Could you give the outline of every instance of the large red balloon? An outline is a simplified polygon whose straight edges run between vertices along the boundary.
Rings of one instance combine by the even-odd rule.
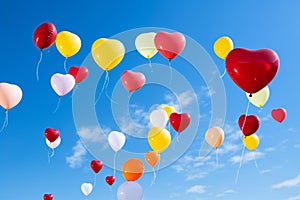
[[[102,169],[103,165],[102,161],[98,160],[92,160],[90,164],[90,166],[95,173],[97,173]]]
[[[248,93],[255,93],[257,92],[269,84],[275,76],[278,70],[279,64],[279,59],[277,54],[273,50],[267,49],[254,50],[250,50],[243,48],[236,48],[231,51],[226,58],[226,69],[229,75],[234,82],[243,90]]]
[[[75,78],[75,82],[78,83],[83,82],[81,81],[85,80],[88,75],[88,70],[87,68],[83,66],[79,67],[75,66],[73,66],[70,68],[68,73],[71,75]]]
[[[172,113],[169,118],[171,126],[178,132],[181,132],[187,128],[190,123],[190,115],[187,113],[177,114],[179,113]]]
[[[41,24],[39,27],[38,26],[34,33],[34,42],[37,47],[42,50],[49,47],[54,44],[57,34],[57,30],[54,24],[53,24],[49,22]]]
[[[51,194],[44,194],[44,200],[53,200],[53,195]]]
[[[258,130],[260,123],[260,121],[258,117],[254,115],[248,115],[248,116],[244,114],[239,117],[238,123],[241,130],[245,136],[248,136],[254,133]]]
[[[44,132],[45,137],[51,142],[54,142],[60,135],[60,131],[56,129],[51,128],[47,128]]]

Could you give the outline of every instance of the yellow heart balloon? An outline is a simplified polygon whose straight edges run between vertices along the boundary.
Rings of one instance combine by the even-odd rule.
[[[229,37],[225,36],[223,36],[219,38],[215,41],[214,46],[214,51],[217,56],[223,59],[225,59],[230,51],[232,50],[234,46],[232,41]]]
[[[155,152],[160,153],[166,150],[170,144],[171,140],[171,136],[168,130],[167,130],[163,128],[156,127],[152,127],[149,132],[148,135],[148,142],[151,147]]]
[[[152,32],[148,33],[143,33],[137,36],[137,37],[135,41],[135,45],[138,52],[144,57],[148,59],[152,58],[157,52],[158,52],[155,46],[154,40],[156,33]]]
[[[248,148],[250,150],[254,150],[258,147],[259,143],[259,138],[256,134],[252,134],[248,136],[246,136],[243,138],[243,142],[244,146]]]
[[[251,103],[257,107],[262,108],[265,104],[269,98],[270,92],[269,87],[267,86],[265,87],[259,91],[255,93],[250,95],[250,93],[246,93],[248,99]]]
[[[168,117],[169,118],[172,113],[176,112],[175,108],[172,106],[167,106],[169,105],[163,107],[163,108],[166,113],[167,113]]]
[[[123,58],[125,53],[125,48],[123,44],[123,43],[118,40],[112,39],[100,38],[93,43],[92,48],[92,56],[94,60],[98,65],[100,67],[104,70],[107,71],[111,70],[119,64]]]
[[[73,33],[67,31],[63,31],[59,33],[58,32],[57,37],[55,43],[56,43],[56,47],[61,54],[65,57],[67,58],[72,56],[74,55],[80,50],[81,46],[81,40],[79,36]]]

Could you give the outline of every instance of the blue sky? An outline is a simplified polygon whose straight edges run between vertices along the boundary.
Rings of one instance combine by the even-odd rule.
[[[61,104],[57,112],[53,114],[58,98],[50,86],[50,78],[55,72],[64,73],[63,66],[64,59],[53,46],[45,51],[40,68],[40,81],[36,82],[35,69],[39,56],[39,51],[33,43],[33,34],[36,27],[43,22],[50,21],[56,25],[58,31],[68,30],[79,35],[82,41],[82,46],[79,52],[68,60],[67,66],[81,65],[88,56],[93,41],[101,37],[111,37],[124,31],[146,27],[159,27],[178,31],[190,37],[203,47],[221,73],[224,69],[224,62],[215,55],[212,48],[215,40],[222,35],[228,35],[233,39],[235,46],[253,49],[270,48],[278,53],[281,64],[275,79],[270,83],[271,97],[260,113],[255,106],[250,106],[249,113],[258,115],[261,119],[261,125],[257,133],[262,142],[255,152],[246,151],[238,182],[235,182],[242,146],[237,120],[246,110],[247,102],[244,92],[237,87],[227,75],[222,79],[226,96],[226,116],[223,128],[225,132],[225,142],[219,150],[219,163],[217,167],[215,150],[201,160],[198,155],[204,139],[204,134],[210,124],[213,110],[211,100],[213,93],[218,91],[208,90],[205,78],[195,72],[191,64],[179,57],[172,61],[175,77],[177,72],[188,80],[197,97],[200,114],[200,121],[196,136],[189,147],[179,159],[158,172],[156,182],[150,187],[153,173],[146,173],[138,181],[144,191],[144,200],[163,199],[179,200],[184,198],[193,200],[206,199],[284,199],[295,200],[300,199],[300,175],[298,154],[300,150],[299,124],[297,120],[298,106],[297,77],[300,71],[298,67],[300,24],[300,1],[291,0],[284,3],[279,1],[210,1],[134,1],[112,2],[108,1],[72,2],[62,2],[55,0],[50,2],[32,1],[21,2],[17,1],[1,2],[1,67],[0,82],[7,82],[17,84],[23,89],[23,99],[18,106],[9,111],[9,125],[0,135],[0,184],[1,188],[0,199],[42,199],[44,193],[53,193],[55,200],[66,199],[84,199],[79,186],[84,182],[93,182],[94,175],[89,166],[89,162],[95,157],[82,146],[77,131],[78,125],[73,121],[74,103],[70,94],[61,99]],[[147,128],[149,112],[155,104],[178,104],[178,98],[184,109],[188,111],[193,101],[189,90],[179,92],[176,97],[171,90],[156,84],[147,84],[144,88],[133,94],[130,100],[129,112],[132,119],[142,127]],[[110,72],[110,83],[106,91],[118,102],[118,95],[113,96],[114,85],[118,85],[121,74],[124,70],[136,67],[146,71],[147,61],[136,52],[129,52],[119,66]],[[112,197],[109,186],[104,182],[106,175],[113,175],[113,170],[106,165],[97,177],[97,185],[88,199],[116,199],[116,189],[125,181],[121,173],[117,172]],[[109,100],[104,95],[94,109],[104,131],[123,129],[127,132],[139,133],[126,124],[117,124],[113,119]],[[62,141],[50,163],[48,163],[49,148],[45,145],[44,130],[48,127],[60,129]],[[99,146],[98,151],[109,152],[103,142],[105,138],[99,136],[97,127],[81,127],[81,139],[88,139]],[[149,150],[146,141],[127,136],[127,143],[124,148],[131,152],[143,152]],[[285,107],[289,115],[282,124],[275,122],[270,116],[271,109]],[[166,78],[169,79],[168,62],[159,55],[153,58],[154,68],[165,70]],[[88,81],[79,86],[76,98],[84,106],[86,97],[77,96],[87,87]],[[183,132],[178,144],[169,148],[180,149],[186,138],[190,138],[189,132]],[[101,76],[101,69],[92,64],[86,67],[91,71],[97,71]],[[112,154],[96,155],[108,160]],[[104,80],[102,76],[97,89],[99,92]],[[122,166],[122,158],[118,157],[117,165]],[[146,75],[150,77],[155,75],[148,71]],[[0,117],[4,120],[3,108]],[[153,93],[160,94],[153,99]],[[177,133],[171,132],[173,138]]]

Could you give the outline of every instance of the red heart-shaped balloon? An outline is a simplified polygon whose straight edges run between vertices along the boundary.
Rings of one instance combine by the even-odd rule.
[[[158,32],[155,36],[154,40],[155,46],[159,53],[163,56],[169,60],[170,60],[174,58],[179,54],[181,53],[185,46],[186,42],[184,35],[178,32],[171,33],[165,32]]]
[[[273,109],[271,112],[271,116],[272,116],[275,121],[276,119],[276,121],[281,123],[286,117],[286,110],[283,108],[279,108],[277,109]]]
[[[107,176],[106,179],[107,184],[112,185],[113,185],[113,184],[115,181],[115,177],[113,176]]]
[[[60,131],[56,129],[51,128],[47,128],[44,132],[45,137],[51,142],[54,142],[60,135]]]
[[[248,116],[244,114],[239,117],[238,123],[241,130],[245,136],[248,136],[254,133],[258,130],[260,123],[260,121],[258,117],[254,115],[248,115]]]
[[[267,49],[254,50],[250,50],[243,48],[236,48],[229,52],[226,58],[226,69],[231,79],[243,90],[248,93],[256,93],[269,84],[275,76],[278,70],[279,64],[279,59],[277,54],[273,50]]]
[[[121,77],[122,82],[124,87],[130,92],[136,91],[137,90],[144,86],[146,80],[144,74],[139,72],[135,72],[130,70],[125,70],[127,71],[124,71]]]
[[[44,194],[44,200],[53,200],[53,195],[51,194]]]
[[[83,82],[81,81],[85,80],[88,75],[88,70],[87,68],[83,66],[79,67],[75,66],[73,66],[70,68],[68,73],[71,75],[75,78],[75,82],[78,83]]]
[[[97,173],[102,169],[103,165],[102,161],[98,160],[92,160],[90,164],[90,166],[95,173]]]
[[[181,132],[187,128],[190,123],[190,115],[187,113],[177,114],[179,113],[172,113],[169,118],[171,126],[178,132]]]

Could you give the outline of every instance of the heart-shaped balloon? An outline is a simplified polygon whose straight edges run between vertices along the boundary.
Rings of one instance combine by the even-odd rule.
[[[73,76],[69,74],[65,74],[55,73],[51,78],[51,85],[53,89],[60,97],[65,95],[70,92],[73,88],[75,84],[75,80]]]
[[[0,105],[6,110],[8,110],[14,107],[21,101],[22,97],[22,91],[20,87],[16,85],[7,83],[0,83]]]
[[[176,113],[172,113],[169,118],[171,126],[178,132],[180,133],[181,132],[187,128],[190,123],[190,115],[187,113],[181,113],[183,114]]]
[[[275,76],[278,70],[279,64],[279,59],[277,54],[273,50],[267,49],[254,50],[250,50],[243,48],[236,48],[229,52],[226,58],[226,69],[231,79],[243,90],[248,93],[255,93],[259,91],[270,83]]]
[[[79,67],[75,66],[73,66],[70,68],[68,73],[71,74],[74,78],[76,83],[79,83],[86,79],[86,78],[88,75],[88,70],[87,68],[83,66]]]
[[[54,142],[60,135],[60,131],[56,129],[50,128],[46,128],[48,129],[45,129],[44,133],[45,137],[49,140],[47,141]]]
[[[115,131],[111,131],[108,136],[108,142],[112,149],[116,152],[118,152],[125,144],[126,140],[126,136],[121,132]]]
[[[277,109],[273,109],[271,112],[271,114],[272,118],[278,122],[281,122],[279,123],[283,122],[286,117],[286,110],[283,108],[279,108]]]
[[[239,117],[238,123],[241,130],[245,136],[248,136],[254,133],[258,130],[260,123],[260,121],[258,117],[254,115],[248,115],[248,116],[244,114]]]
[[[44,200],[53,200],[53,195],[51,194],[44,194]]]
[[[159,53],[167,59],[170,60],[174,58],[181,53],[185,46],[186,42],[184,35],[178,32],[171,33],[165,32],[158,32],[155,37],[154,40],[155,46]]]
[[[98,160],[92,160],[90,164],[91,169],[96,173],[100,172],[101,168],[102,170],[103,165],[102,161]]]
[[[130,70],[125,70],[127,71],[124,71],[121,77],[123,85],[129,92],[132,92],[137,90],[144,86],[146,78],[145,77],[143,73],[139,72],[134,72]]]
[[[113,184],[115,181],[115,177],[113,176],[107,176],[106,179],[107,184],[109,185],[113,185]]]
[[[81,190],[84,195],[87,196],[91,193],[93,189],[93,185],[90,183],[83,183],[81,186]]]
[[[59,136],[54,142],[50,142],[47,138],[46,141],[46,143],[49,148],[53,149],[57,148],[60,144],[61,143],[61,139]]]

